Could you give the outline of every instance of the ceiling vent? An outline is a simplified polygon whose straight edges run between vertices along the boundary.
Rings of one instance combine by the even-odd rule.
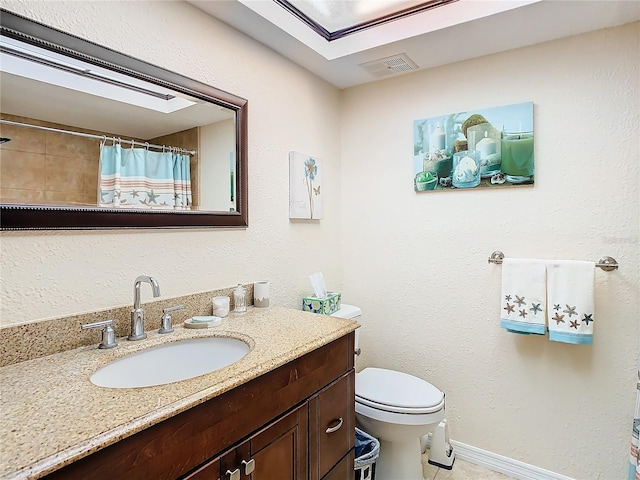
[[[417,64],[413,61],[404,53],[360,64],[361,67],[374,77],[382,77],[414,71],[418,69]]]

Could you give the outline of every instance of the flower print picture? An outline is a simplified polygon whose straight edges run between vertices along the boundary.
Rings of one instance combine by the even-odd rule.
[[[289,218],[294,219],[310,219],[315,220],[323,218],[323,205],[321,189],[321,163],[317,158],[297,152],[289,152],[289,165],[290,179]]]

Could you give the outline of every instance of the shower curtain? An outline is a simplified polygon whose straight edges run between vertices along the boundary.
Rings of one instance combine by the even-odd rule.
[[[161,209],[190,209],[192,202],[189,156],[172,151],[156,152],[143,148],[124,148],[119,144],[108,146],[103,143],[100,148],[100,172],[98,196],[98,205],[105,207]]]
[[[630,463],[628,480],[640,480],[640,457],[638,448],[639,442],[640,418],[640,359],[639,361],[637,374],[638,378],[636,396],[636,404],[633,422],[631,446],[630,451]]]

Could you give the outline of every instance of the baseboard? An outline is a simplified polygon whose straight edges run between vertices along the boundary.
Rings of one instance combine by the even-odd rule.
[[[511,478],[519,480],[575,480],[569,477],[547,470],[504,456],[453,440],[451,442],[457,459],[478,465],[484,468],[501,473]],[[430,433],[425,444],[430,445],[431,437]],[[453,467],[455,470],[455,462]]]

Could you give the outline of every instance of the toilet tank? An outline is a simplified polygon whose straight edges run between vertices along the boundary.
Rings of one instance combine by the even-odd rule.
[[[331,315],[335,317],[356,321],[362,325],[360,318],[362,314],[362,312],[360,308],[356,306],[346,304],[342,304],[340,309]],[[359,336],[361,327],[355,330],[355,340],[354,347],[355,349],[354,366],[357,362],[357,357],[359,354]]]

